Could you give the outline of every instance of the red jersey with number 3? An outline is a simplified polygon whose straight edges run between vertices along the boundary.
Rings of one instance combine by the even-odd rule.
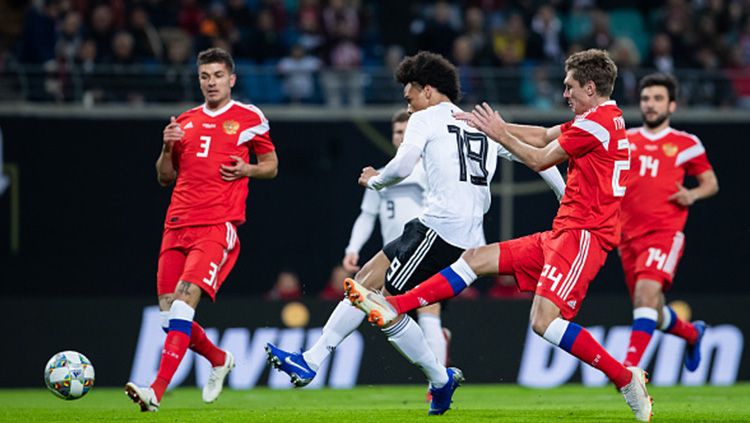
[[[683,231],[689,209],[668,201],[669,197],[678,191],[676,184],[682,184],[686,174],[693,176],[712,169],[705,152],[705,148],[697,137],[691,134],[673,129],[668,127],[656,134],[649,133],[643,128],[635,128],[628,131],[631,148],[632,162],[631,183],[622,204],[623,242],[655,230],[665,230],[673,232]]]
[[[245,222],[246,199],[248,194],[248,178],[241,178],[231,182],[221,179],[220,165],[234,165],[232,155],[241,157],[247,163],[251,154],[261,155],[274,151],[274,146],[270,139],[268,122],[261,110],[254,106],[231,101],[227,106],[215,111],[208,110],[205,105],[189,110],[178,117],[177,121],[186,135],[174,145],[173,162],[178,174],[164,226],[170,228],[189,226],[209,225],[227,222],[239,225]]]
[[[566,188],[556,217],[553,222],[553,231],[572,230],[588,230],[598,238],[603,248],[608,251],[618,245],[620,237],[620,205],[627,186],[630,150],[622,113],[613,100],[609,100],[566,123],[561,126],[562,134],[557,141],[569,156],[568,173]]]

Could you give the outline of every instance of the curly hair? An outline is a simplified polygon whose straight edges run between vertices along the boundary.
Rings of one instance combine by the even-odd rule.
[[[609,97],[612,93],[617,75],[617,67],[606,51],[597,49],[590,49],[572,54],[565,62],[565,72],[573,71],[572,77],[583,86],[589,81],[593,81],[596,87],[597,94],[603,97]]]
[[[423,51],[415,55],[404,58],[399,65],[395,73],[395,79],[400,83],[404,85],[411,83],[415,83],[422,87],[429,85],[448,97],[454,103],[460,100],[460,85],[457,68],[441,55],[434,53]]]
[[[641,93],[646,88],[653,86],[662,86],[666,88],[670,102],[677,100],[679,89],[678,83],[675,77],[669,74],[658,72],[657,73],[653,73],[646,76],[641,79],[638,86],[638,92]]]
[[[201,51],[197,57],[197,66],[213,63],[224,63],[230,74],[234,72],[235,63],[230,53],[221,48],[215,47]]]

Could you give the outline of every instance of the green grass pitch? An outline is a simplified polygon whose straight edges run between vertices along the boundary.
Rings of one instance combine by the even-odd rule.
[[[265,388],[243,391],[226,390],[215,404],[207,405],[201,403],[199,389],[184,388],[169,392],[162,401],[162,409],[157,413],[141,413],[119,388],[95,388],[88,396],[76,401],[64,401],[41,389],[0,390],[0,421],[17,423],[28,422],[137,422],[219,422],[223,423],[265,421],[294,422],[416,422],[420,421],[473,422],[624,422],[635,421],[620,394],[612,388],[588,388],[572,385],[547,390],[527,389],[512,385],[466,385],[457,390],[452,409],[443,417],[426,417],[427,405],[424,401],[424,386],[375,386],[344,390],[272,390]],[[750,383],[727,387],[651,387],[650,391],[655,400],[653,422],[750,422]]]

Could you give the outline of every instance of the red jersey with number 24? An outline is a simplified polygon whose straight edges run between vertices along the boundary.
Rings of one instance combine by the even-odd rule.
[[[233,181],[226,181],[221,178],[220,165],[234,165],[234,160],[229,156],[236,155],[248,163],[251,154],[260,155],[272,152],[275,148],[270,138],[268,121],[260,109],[254,106],[232,101],[226,106],[216,111],[208,110],[205,105],[194,108],[180,115],[177,120],[185,135],[180,141],[175,143],[172,156],[178,175],[165,221],[166,228],[207,225],[229,222],[239,225],[245,222],[246,200],[248,193],[248,178],[243,178]]]
[[[620,239],[620,205],[627,186],[630,150],[622,113],[613,100],[609,100],[566,123],[561,126],[562,134],[557,141],[569,156],[568,175],[565,192],[557,215],[553,222],[553,231],[585,229],[596,235],[604,249],[608,251],[617,246]]]
[[[712,169],[700,140],[694,135],[668,127],[656,134],[650,134],[643,128],[635,128],[628,131],[632,158],[632,170],[631,183],[622,204],[623,242],[654,230],[683,231],[689,209],[667,200],[671,195],[677,192],[677,183],[682,184],[686,175],[697,175]]]

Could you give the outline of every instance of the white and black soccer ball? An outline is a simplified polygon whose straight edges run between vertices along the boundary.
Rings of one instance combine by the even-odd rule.
[[[82,397],[91,390],[94,384],[95,376],[94,368],[89,359],[81,353],[74,351],[64,351],[56,354],[49,360],[45,368],[44,375],[45,384],[52,393],[61,398],[68,400],[74,400]]]

